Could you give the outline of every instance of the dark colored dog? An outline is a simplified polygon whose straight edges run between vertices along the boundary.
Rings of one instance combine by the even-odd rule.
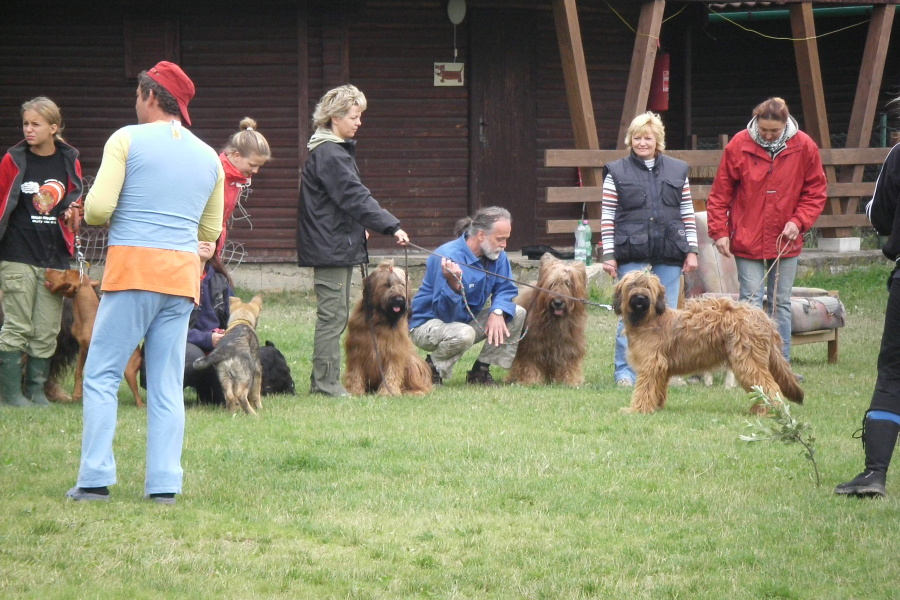
[[[259,358],[262,369],[262,383],[261,392],[263,396],[278,394],[295,395],[295,388],[290,369],[284,356],[274,343],[267,340],[264,345],[259,347]]]
[[[259,356],[259,342],[255,330],[262,303],[262,297],[257,295],[248,303],[243,303],[240,298],[232,295],[228,329],[211,353],[193,362],[194,369],[201,370],[214,365],[224,392],[227,411],[234,412],[240,407],[248,414],[254,414],[261,409],[261,395],[262,373]]]

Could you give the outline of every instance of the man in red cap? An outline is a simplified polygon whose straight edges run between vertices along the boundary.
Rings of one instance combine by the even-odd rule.
[[[216,242],[222,227],[224,174],[216,152],[181,125],[190,123],[187,107],[195,92],[193,83],[179,66],[164,60],[138,76],[135,106],[138,124],[124,127],[113,134],[105,145],[102,163],[85,204],[85,221],[93,226],[109,223],[109,245],[102,286],[104,292],[94,326],[91,348],[85,367],[82,453],[77,485],[65,494],[75,501],[109,500],[109,486],[117,482],[112,446],[116,423],[117,391],[129,356],[143,338],[147,380],[147,458],[144,496],[161,504],[174,504],[182,485],[181,457],[185,420],[183,394],[184,357],[190,313],[199,300],[201,268],[198,253],[198,241]]]

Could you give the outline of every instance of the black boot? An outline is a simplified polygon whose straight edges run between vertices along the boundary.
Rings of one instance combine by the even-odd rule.
[[[852,480],[837,486],[834,490],[836,494],[866,497],[882,497],[886,495],[885,486],[887,472],[900,430],[900,424],[887,420],[865,418],[863,424],[863,433],[862,437],[865,453],[865,470]]]
[[[469,384],[492,386],[496,384],[489,370],[490,365],[476,360],[471,370],[467,373],[466,382]]]
[[[432,378],[432,382],[434,386],[438,386],[442,385],[442,378],[439,373],[432,361],[431,355],[427,355],[425,361],[429,365],[431,372]]]

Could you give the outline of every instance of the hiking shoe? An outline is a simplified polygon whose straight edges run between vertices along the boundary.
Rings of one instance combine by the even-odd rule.
[[[798,373],[793,373],[796,379],[799,383],[803,383],[805,379],[804,376]]]
[[[431,355],[427,355],[425,361],[429,366],[431,370],[432,380],[433,386],[439,386],[443,384],[442,378],[436,368],[431,359]]]
[[[76,485],[65,493],[65,497],[75,501],[102,501],[109,502],[109,494],[99,494],[86,491]]]
[[[489,366],[485,365],[472,370],[467,373],[466,380],[467,384],[483,385],[490,386],[496,385],[496,384],[489,370]]]
[[[629,378],[623,378],[616,381],[616,385],[619,387],[629,388],[634,387],[634,382]]]
[[[886,496],[885,484],[886,478],[886,473],[866,470],[850,481],[839,485],[834,490],[834,494],[845,495],[849,495],[865,497],[882,497]]]

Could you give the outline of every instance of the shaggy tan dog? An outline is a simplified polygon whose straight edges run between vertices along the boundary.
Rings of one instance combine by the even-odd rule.
[[[526,336],[518,343],[518,349],[506,381],[529,384],[561,383],[572,386],[579,386],[584,383],[583,364],[586,351],[585,329],[586,325],[586,315],[585,304],[572,298],[585,298],[587,293],[587,279],[585,265],[580,262],[562,262],[546,252],[541,259],[537,287],[550,291],[528,288],[516,298],[516,303],[528,311]],[[556,292],[563,296],[549,293]]]
[[[772,398],[777,394],[802,404],[804,394],[781,352],[782,341],[771,319],[760,309],[725,298],[700,298],[687,301],[683,310],[668,309],[665,302],[665,290],[655,275],[642,271],[634,271],[624,276],[615,286],[613,306],[616,313],[622,317],[628,341],[629,361],[634,367],[638,376],[629,412],[649,413],[664,407],[670,376],[690,374],[727,364],[733,371],[739,384],[748,391],[754,386],[761,386]],[[750,411],[760,413],[765,411],[754,405]]]
[[[363,295],[351,314],[344,343],[347,366],[343,378],[344,386],[349,393],[357,395],[373,392],[384,395],[392,395],[406,393],[420,395],[430,392],[433,386],[430,367],[419,355],[408,334],[409,299],[403,270],[393,266],[393,261],[384,261],[363,280]]]

